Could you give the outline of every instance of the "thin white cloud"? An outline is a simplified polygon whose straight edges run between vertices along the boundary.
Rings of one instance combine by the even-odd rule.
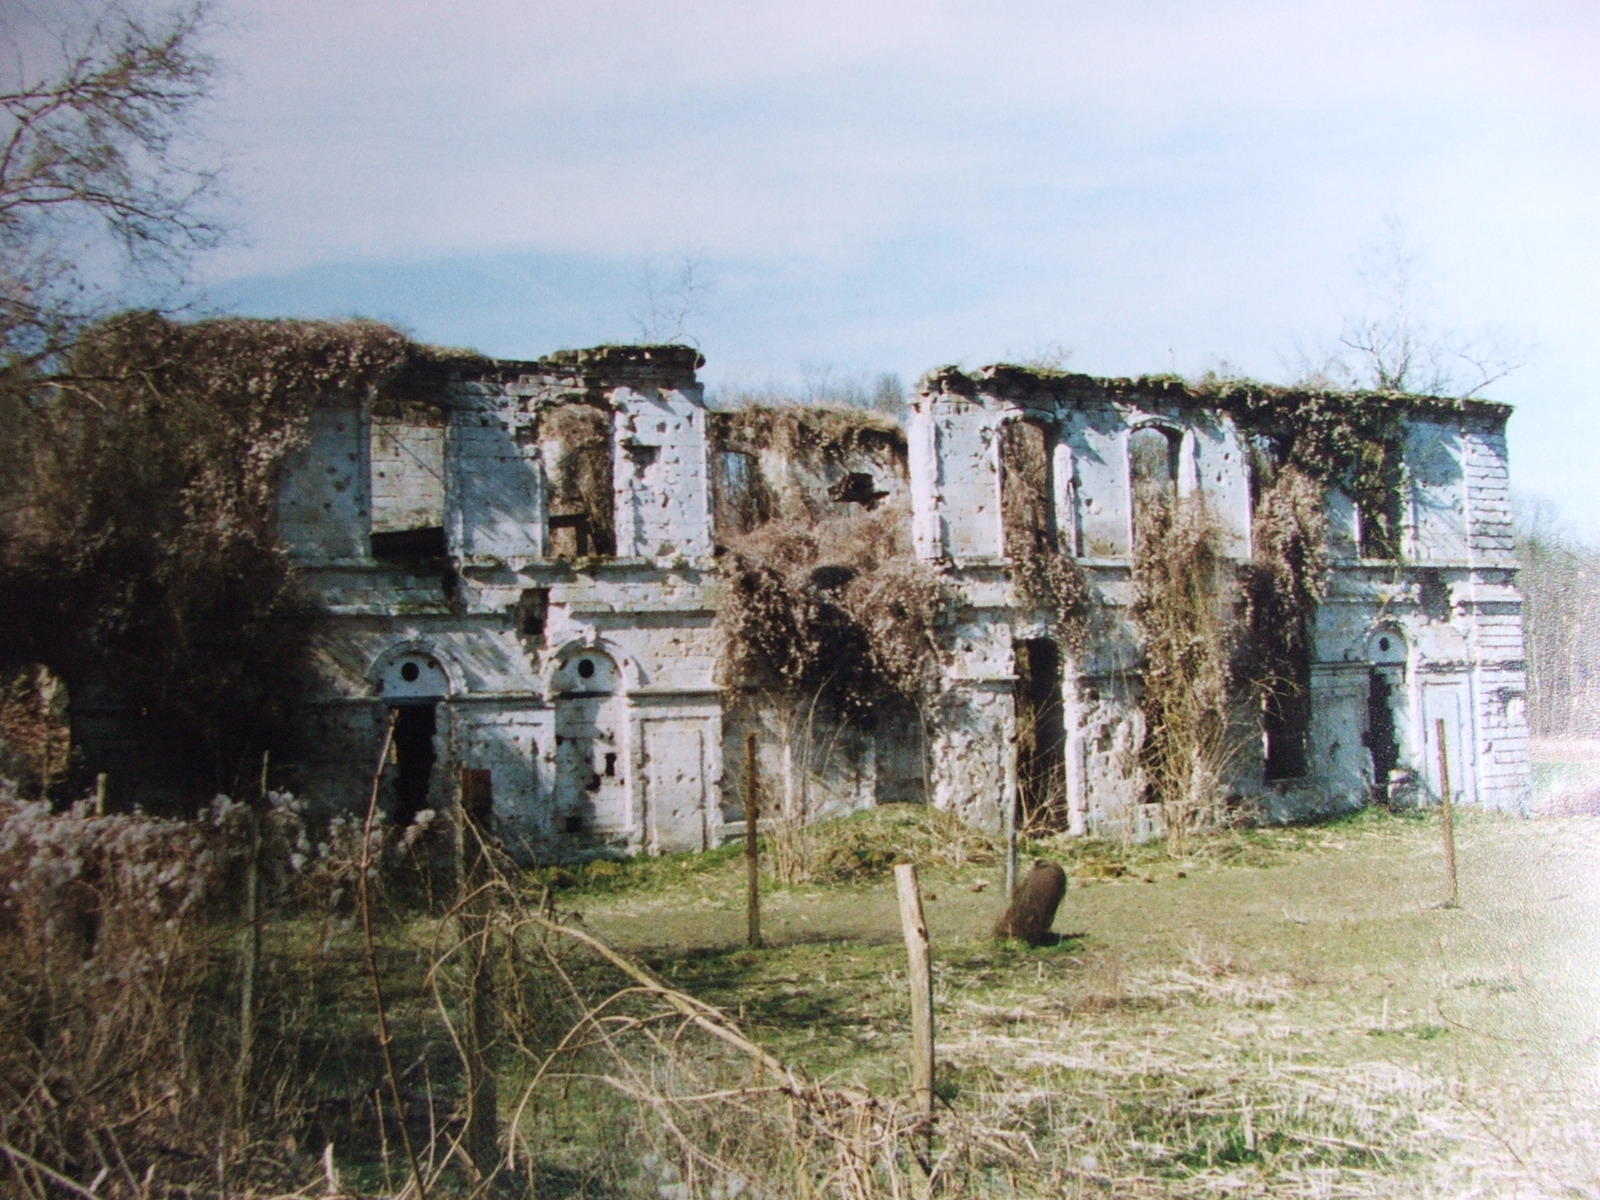
[[[234,72],[219,139],[236,149],[247,241],[213,260],[215,279],[318,278],[324,305],[370,304],[372,271],[415,285],[419,263],[593,261],[610,282],[642,260],[696,251],[723,282],[703,321],[712,369],[758,379],[808,360],[915,373],[933,361],[979,361],[1055,340],[1080,347],[1075,364],[1095,370],[1198,369],[1218,356],[1272,375],[1295,340],[1328,336],[1358,300],[1350,285],[1361,245],[1391,212],[1405,216],[1438,273],[1445,319],[1471,326],[1497,322],[1542,345],[1538,359],[1500,393],[1523,404],[1517,446],[1523,469],[1573,488],[1587,470],[1553,422],[1600,439],[1586,383],[1600,372],[1592,331],[1600,321],[1600,6],[1576,0],[1345,0],[1341,3],[1037,0],[651,1],[224,0],[235,33],[219,50]],[[463,269],[503,295],[505,352],[538,352],[543,338],[626,337],[628,303],[597,290],[556,311],[547,295],[533,302],[488,267]],[[477,338],[433,299],[403,291],[378,296],[376,308],[460,341]],[[368,282],[341,294],[340,271]]]
[[[1462,127],[1505,110],[1592,110],[1594,84],[1578,69],[1571,28],[1464,19],[1459,5],[1144,4],[1109,9],[1077,4],[507,4],[480,0],[445,7],[429,3],[275,4],[242,11],[240,39],[225,50],[238,71],[232,127],[250,194],[254,249],[223,260],[233,272],[289,267],[341,256],[401,256],[521,246],[629,253],[694,241],[731,254],[818,252],[873,236],[965,171],[1037,172],[1044,186],[1069,191],[1096,176],[1159,173],[1173,140],[1229,155],[1239,143],[1297,133],[1306,157],[1281,163],[1290,175],[1316,175],[1318,143],[1354,132],[1403,141],[1408,127],[1453,113]]]

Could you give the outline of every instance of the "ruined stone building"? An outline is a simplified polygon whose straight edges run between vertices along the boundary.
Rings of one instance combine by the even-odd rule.
[[[1242,405],[1169,379],[1107,380],[1006,367],[931,372],[914,398],[908,427],[868,414],[751,409],[724,414],[706,410],[692,348],[610,347],[521,362],[469,363],[427,396],[328,396],[281,486],[281,533],[324,615],[316,647],[317,693],[307,705],[299,789],[338,805],[360,805],[391,714],[395,741],[384,801],[397,818],[456,800],[492,813],[508,841],[540,854],[678,850],[718,845],[742,818],[745,733],[754,732],[766,781],[802,778],[808,814],[892,801],[926,801],[993,827],[1018,796],[1073,832],[1150,831],[1162,818],[1140,755],[1148,735],[1134,579],[1141,496],[1202,497],[1228,561],[1251,559],[1254,521],[1271,468]],[[1407,399],[1364,491],[1329,482],[1321,491],[1326,579],[1278,704],[1243,694],[1244,736],[1222,766],[1226,793],[1279,819],[1358,804],[1406,784],[1437,793],[1441,721],[1459,800],[1514,811],[1528,789],[1520,601],[1514,580],[1503,405]],[[723,549],[777,519],[819,528],[866,514],[894,526],[941,596],[932,684],[920,700],[887,697],[860,721],[811,711],[799,751],[754,688],[721,670],[718,613],[732,588]],[[1077,582],[1080,618],[1071,637],[1028,585],[1020,554],[1056,555]],[[825,546],[806,584],[824,597],[854,571],[827,563]],[[842,646],[830,670],[849,672],[860,647]]]

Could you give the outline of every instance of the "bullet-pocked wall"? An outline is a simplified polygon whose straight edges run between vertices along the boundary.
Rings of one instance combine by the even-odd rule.
[[[1139,760],[1147,732],[1140,702],[1143,656],[1132,612],[1140,482],[1157,478],[1175,496],[1197,496],[1218,528],[1223,554],[1238,565],[1250,561],[1261,442],[1226,404],[1170,379],[1109,380],[994,366],[969,375],[951,368],[929,374],[916,401],[910,427],[918,553],[946,569],[960,596],[945,705],[969,712],[961,727],[935,739],[935,777],[945,802],[993,820],[973,791],[1011,803],[1018,786],[1014,756],[995,764],[993,747],[1015,737],[1016,707],[1003,701],[1017,680],[1022,649],[1049,632],[1049,623],[1016,588],[999,513],[1006,426],[1020,421],[1047,431],[1057,543],[1083,573],[1094,616],[1062,669],[1062,803],[1071,830],[1150,832],[1161,823]],[[1243,735],[1229,757],[1227,787],[1275,819],[1295,819],[1391,797],[1439,795],[1441,727],[1455,799],[1516,812],[1526,808],[1529,782],[1520,599],[1515,584],[1504,431],[1509,408],[1483,402],[1388,397],[1383,401],[1398,412],[1391,505],[1400,525],[1391,551],[1379,556],[1349,486],[1336,478],[1324,481],[1326,591],[1312,615],[1295,756],[1273,755],[1253,696],[1234,718]],[[1307,397],[1263,389],[1255,399],[1290,405]]]
[[[707,412],[692,348],[665,345],[565,352],[532,362],[465,360],[426,397],[326,396],[279,492],[282,536],[322,614],[298,764],[299,790],[345,808],[363,804],[376,753],[392,720],[397,750],[384,775],[384,806],[398,817],[472,797],[530,857],[692,849],[718,844],[743,820],[744,734],[755,733],[763,778],[783,775],[784,738],[756,692],[719,672],[720,547],[768,521],[894,520],[947,588],[937,685],[922,703],[817,741],[802,754],[821,814],[892,800],[926,801],[993,827],[1023,789],[1059,789],[1058,821],[1075,832],[1157,828],[1142,772],[1141,639],[1130,613],[1142,485],[1205,498],[1230,562],[1251,557],[1258,449],[1231,409],[1172,380],[1100,380],[1006,367],[929,373],[904,430],[884,418],[771,411]],[[1330,481],[1324,501],[1329,584],[1311,619],[1296,755],[1271,754],[1261,738],[1238,756],[1228,786],[1282,819],[1438,784],[1436,729],[1444,721],[1453,787],[1463,801],[1517,810],[1528,790],[1520,604],[1511,549],[1503,406],[1420,400],[1402,421],[1383,543],[1351,488]],[[1070,561],[1084,582],[1093,612],[1070,639],[1019,585],[1016,520],[1042,524],[1033,542]]]

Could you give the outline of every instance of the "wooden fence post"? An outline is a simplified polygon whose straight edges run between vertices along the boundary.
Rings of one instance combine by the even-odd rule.
[[[488,840],[488,823],[492,815],[491,778],[488,771],[462,767],[457,815],[461,859],[457,866],[461,892],[458,902],[458,936],[462,939],[464,984],[462,1053],[468,1103],[464,1141],[468,1157],[484,1180],[493,1175],[499,1159],[497,1084],[489,1054],[499,1032],[492,946],[495,877]]]
[[[256,1031],[256,987],[261,956],[261,886],[260,863],[267,803],[270,749],[262,755],[259,795],[250,808],[244,901],[245,907],[241,955],[240,1032],[236,1079],[236,1115],[241,1127],[245,1127],[247,1116],[246,1107]],[[102,776],[102,786],[96,802],[103,808],[104,797]]]
[[[902,927],[908,955],[911,999],[912,1031],[912,1091],[914,1103],[930,1126],[933,1109],[934,1061],[933,994],[929,952],[929,940],[915,864],[905,863],[894,866]]]
[[[745,850],[747,873],[747,944],[753,948],[761,947],[758,831],[759,811],[759,794],[757,776],[757,747],[755,733],[747,733],[745,763],[746,776],[745,805]]]
[[[1444,719],[1438,718],[1435,727],[1439,761],[1445,862],[1449,894],[1448,907],[1458,907],[1459,901],[1456,856],[1453,821],[1453,806],[1449,773],[1446,726]]]

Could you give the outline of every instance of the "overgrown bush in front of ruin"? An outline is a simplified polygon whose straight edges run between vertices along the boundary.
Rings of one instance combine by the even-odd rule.
[[[858,512],[815,523],[802,519],[776,519],[731,540],[719,564],[721,586],[717,617],[721,678],[774,720],[782,758],[780,822],[772,843],[779,876],[792,880],[809,875],[813,849],[804,830],[811,817],[810,776],[819,758],[826,761],[843,727],[873,728],[888,704],[905,701],[923,720],[938,686],[943,658],[939,631],[950,599],[939,574],[913,557],[908,536],[909,515],[902,505],[885,505],[872,512]]]
[[[7,375],[10,407],[26,416],[10,430],[0,509],[0,667],[46,663],[75,690],[87,679],[110,685],[143,720],[147,753],[165,762],[195,795],[231,786],[267,746],[279,742],[300,690],[311,612],[299,592],[278,534],[276,488],[286,456],[305,443],[309,414],[322,396],[401,388],[438,361],[395,330],[374,323],[224,319],[184,324],[150,313],[126,313],[91,327],[49,375]]]
[[[219,1156],[248,1163],[253,1185],[298,1186],[280,1151],[263,1153],[260,1142],[295,1138],[304,1123],[308,1084],[299,1044],[317,1031],[295,1028],[297,1007],[311,1003],[329,936],[355,924],[360,866],[373,863],[368,891],[380,897],[376,912],[393,911],[393,885],[405,879],[429,824],[406,831],[377,828],[365,853],[360,821],[312,822],[293,796],[273,792],[258,809],[219,795],[192,820],[96,811],[90,799],[56,811],[48,802],[23,800],[9,781],[0,783],[0,1037],[0,1141],[23,1158],[0,1163],[6,1177],[47,1183],[39,1194],[57,1194],[49,1174],[96,1184],[104,1196],[163,1196],[214,1183]],[[255,854],[269,910],[279,915],[305,913],[307,930],[325,931],[261,981],[256,998],[263,1034],[253,1079],[234,1079],[239,1007],[237,940],[246,863]]]
[[[1226,778],[1240,751],[1240,732],[1234,723],[1241,690],[1235,671],[1235,655],[1241,632],[1235,565],[1224,557],[1221,527],[1198,494],[1179,499],[1157,498],[1140,505],[1133,564],[1135,591],[1132,615],[1143,637],[1145,661],[1140,705],[1146,730],[1139,760],[1150,795],[1160,803],[1170,848],[1178,854],[1195,833],[1220,826],[1228,820]]]
[[[722,641],[724,677],[816,700],[828,714],[859,723],[868,720],[879,701],[896,696],[919,704],[935,684],[941,657],[938,629],[948,598],[939,574],[912,556],[907,535],[908,515],[903,506],[885,506],[875,511],[848,515],[825,522],[773,521],[731,541],[719,567],[723,582],[717,620]]]

